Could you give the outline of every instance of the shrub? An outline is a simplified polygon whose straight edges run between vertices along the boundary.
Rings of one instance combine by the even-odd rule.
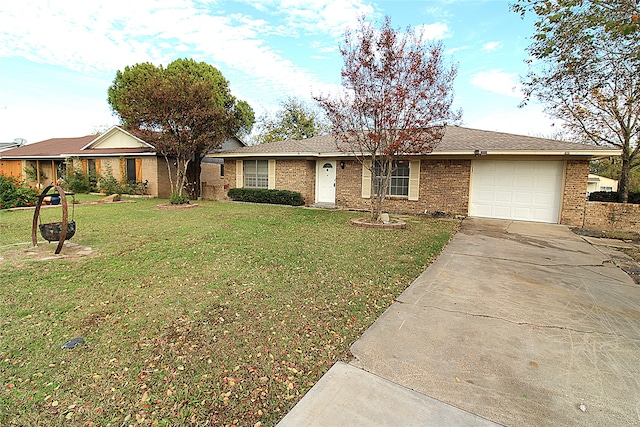
[[[114,194],[122,194],[126,192],[123,187],[119,181],[113,176],[110,169],[107,168],[106,175],[98,177],[98,190],[102,193],[109,195]]]
[[[589,201],[610,202],[618,202],[618,192],[607,192],[601,191],[599,192],[594,192],[590,193],[589,197]],[[628,203],[636,204],[640,204],[640,192],[629,192],[628,197]]]
[[[31,164],[25,169],[25,173],[27,178],[34,183],[38,183],[38,172],[35,165]],[[40,171],[40,181],[45,181],[47,180],[47,176],[45,175],[43,171]]]
[[[37,194],[35,189],[29,187],[26,183],[22,182],[16,178],[6,176],[0,173],[0,209],[7,209],[17,207],[23,207],[35,205],[37,198]]]
[[[64,179],[62,183],[62,187],[66,190],[76,193],[88,193],[97,189],[90,179],[89,176],[80,169],[75,168],[71,165],[68,165],[65,174]]]
[[[187,204],[189,203],[189,199],[187,195],[185,194],[181,194],[177,192],[173,192],[171,195],[169,200],[171,204]]]
[[[233,188],[228,191],[228,195],[232,200],[237,201],[260,203],[266,203],[286,205],[299,206],[304,205],[304,200],[302,196],[299,192],[284,190],[258,189],[252,188]]]
[[[148,183],[148,181],[141,182],[135,181],[125,181],[127,180],[118,181],[113,175],[110,168],[107,168],[105,173],[103,176],[99,176],[98,181],[98,188],[100,192],[108,195],[113,194],[134,194],[141,195],[146,194]]]

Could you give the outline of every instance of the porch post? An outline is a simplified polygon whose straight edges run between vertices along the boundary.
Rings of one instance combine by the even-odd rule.
[[[36,168],[37,184],[38,188],[41,188],[40,177],[40,165],[39,160],[36,160]]]

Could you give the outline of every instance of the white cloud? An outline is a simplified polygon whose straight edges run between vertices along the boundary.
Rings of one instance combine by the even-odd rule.
[[[424,40],[437,40],[445,38],[450,37],[448,25],[444,23],[434,23],[432,24],[426,24],[416,28],[416,32],[422,31],[424,36]]]
[[[543,113],[541,105],[529,105],[523,108],[506,110],[489,109],[486,113],[477,115],[473,117],[465,117],[465,121],[464,126],[472,128],[531,136],[551,138],[559,131],[560,123],[555,122]]]
[[[498,69],[487,71],[482,71],[475,74],[471,77],[471,84],[481,89],[506,96],[522,98],[521,85],[519,81],[519,75],[516,73],[507,73]]]
[[[497,50],[503,46],[503,43],[498,41],[491,41],[493,42],[486,43],[482,48],[484,51],[489,52],[493,52]]]
[[[454,54],[459,51],[467,50],[470,47],[466,46],[460,46],[462,47],[457,47],[449,49],[446,52],[447,55],[451,55]]]
[[[147,61],[157,64],[166,64],[177,58],[187,55],[252,79],[262,90],[274,92],[310,91],[310,87],[319,84],[318,77],[288,60],[267,44],[265,37],[280,31],[264,20],[240,14],[218,16],[195,0],[126,0],[107,0],[73,3],[62,1],[43,3],[37,0],[25,0],[21,2],[7,2],[0,6],[0,12],[4,18],[0,33],[0,57],[22,57],[35,62],[63,66],[73,70],[110,76],[124,66]],[[326,1],[307,0],[301,3],[288,0],[279,3],[276,10],[285,13],[291,23],[306,30],[333,32],[355,19],[358,11],[371,11],[371,7],[358,2]],[[268,7],[272,2],[263,0],[262,4]]]
[[[374,7],[362,0],[354,0],[348,1],[338,0],[245,0],[246,3],[265,13],[282,16],[285,22],[283,27],[289,29],[296,29],[311,34],[328,34],[334,37],[340,37],[346,28],[355,26],[359,17],[364,15],[369,19],[377,17]]]

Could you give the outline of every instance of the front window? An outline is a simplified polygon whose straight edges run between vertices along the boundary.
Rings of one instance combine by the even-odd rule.
[[[268,160],[246,160],[243,162],[244,172],[244,187],[253,188],[268,188]]]
[[[126,173],[127,181],[132,182],[132,181],[136,181],[137,174],[136,173],[136,159],[134,158],[129,158],[127,159],[126,160]]]
[[[403,160],[393,161],[393,171],[390,178],[388,188],[386,194],[390,196],[408,196],[409,184],[409,161]],[[378,162],[374,168],[375,176],[374,184],[376,194],[379,194],[383,179],[381,166]]]

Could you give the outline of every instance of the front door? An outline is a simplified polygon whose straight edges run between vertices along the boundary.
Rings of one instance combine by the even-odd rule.
[[[316,196],[316,203],[330,203],[334,204],[335,202],[336,163],[335,161],[321,160],[317,162],[317,174],[318,178]]]

